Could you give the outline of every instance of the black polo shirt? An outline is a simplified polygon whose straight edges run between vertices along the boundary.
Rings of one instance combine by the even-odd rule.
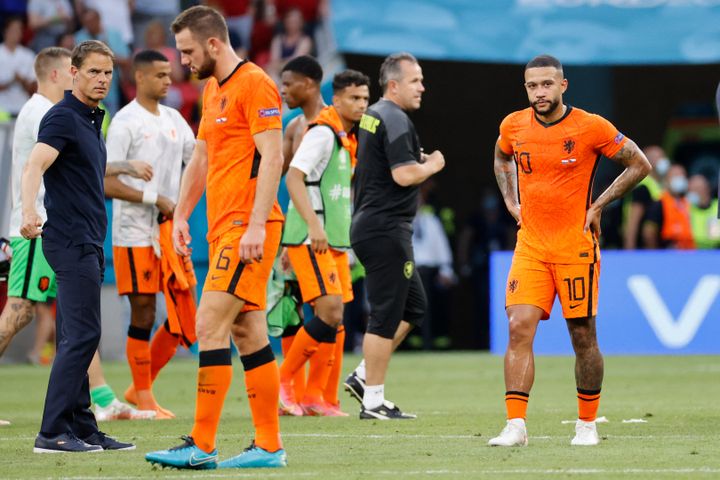
[[[66,91],[63,99],[49,110],[42,120],[39,129],[38,142],[49,145],[60,152],[57,158],[44,174],[45,194],[44,202],[48,218],[43,228],[43,239],[68,245],[92,244],[102,246],[106,233],[107,223],[104,194],[104,177],[107,157],[105,144],[101,130],[104,111],[98,108],[91,108],[76,98],[70,91]]]
[[[412,222],[416,214],[418,202],[418,186],[403,187],[396,183],[392,176],[392,169],[401,166],[420,162],[421,156],[420,142],[413,124],[407,114],[396,104],[389,100],[382,99],[368,108],[359,125],[358,138],[357,164],[354,176],[354,211],[351,230],[351,241],[355,243],[372,237],[389,235],[399,237],[409,241],[412,236]]]

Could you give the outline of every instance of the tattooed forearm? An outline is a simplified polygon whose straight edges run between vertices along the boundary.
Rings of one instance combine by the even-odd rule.
[[[132,175],[136,172],[133,167],[129,161],[116,161],[107,163],[105,176],[114,176],[124,174]]]
[[[633,141],[629,138],[621,150],[611,159],[625,166],[625,169],[615,180],[598,198],[594,203],[597,207],[602,208],[614,200],[623,196],[633,188],[645,177],[649,174],[652,168],[651,165],[643,153]]]
[[[505,202],[509,206],[519,206],[518,193],[518,183],[516,166],[512,156],[505,154],[496,144],[494,158],[494,171],[498,185]]]
[[[8,301],[0,317],[0,355],[1,357],[12,339],[16,333],[29,324],[33,317],[33,303],[27,300],[11,297]]]

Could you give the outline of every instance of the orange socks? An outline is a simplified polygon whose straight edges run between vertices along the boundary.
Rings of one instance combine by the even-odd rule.
[[[191,435],[198,447],[207,453],[211,453],[215,448],[216,434],[225,398],[229,389],[232,377],[231,352],[228,348],[200,352],[197,386],[195,421]],[[275,412],[277,416],[277,398],[275,404]]]
[[[296,399],[302,399],[304,395],[306,385],[305,374],[305,368],[299,368],[292,378],[293,390]],[[298,330],[299,330],[300,326],[290,327],[295,329],[292,335],[284,336],[281,339],[283,357],[286,359],[294,341]]]
[[[133,380],[136,390],[146,390],[150,389],[151,383],[151,378],[150,374],[151,368],[151,357],[149,341],[151,330],[142,329],[131,325],[128,330],[128,336],[126,344],[126,353]]]
[[[577,388],[578,407],[578,418],[583,421],[590,422],[594,421],[596,419],[599,406],[600,396],[600,390],[586,390]]]
[[[338,392],[343,363],[344,345],[346,336],[344,326],[340,325],[337,331],[334,353],[332,360],[332,365],[326,385],[323,391],[323,397],[327,403],[335,406],[339,405]]]
[[[335,347],[335,343],[331,343],[321,342],[318,347],[317,350],[310,359],[310,366],[306,390],[302,403],[307,404],[322,404],[323,400],[323,391],[328,383],[328,379],[332,369],[332,365]]]
[[[255,444],[266,451],[274,452],[282,448],[279,429],[278,405],[280,385],[280,379],[278,367],[269,343],[267,346],[252,354],[240,357],[245,371],[245,382],[255,430]]]
[[[507,419],[521,418],[525,420],[528,403],[529,394],[527,393],[516,391],[507,391],[505,395],[505,399],[507,414]]]
[[[170,333],[167,320],[162,327],[158,328],[152,338],[150,346],[151,362],[150,376],[151,382],[155,380],[159,372],[169,361],[175,354],[180,341],[180,337]]]

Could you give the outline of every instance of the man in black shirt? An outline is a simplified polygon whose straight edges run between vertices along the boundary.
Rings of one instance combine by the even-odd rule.
[[[41,429],[36,439],[34,451],[38,453],[71,452],[89,452],[103,450],[132,450],[135,445],[118,442],[99,431],[90,406],[89,385],[87,371],[100,340],[100,291],[104,267],[103,243],[107,225],[103,184],[106,167],[106,151],[101,129],[104,112],[96,107],[109,91],[113,70],[113,53],[100,41],[86,41],[78,45],[72,53],[73,91],[65,91],[65,97],[48,111],[40,124],[37,143],[30,154],[22,179],[21,188],[23,219],[20,232],[27,240],[43,235],[43,251],[57,278],[57,351],[50,376]],[[45,204],[48,219],[44,226],[34,206],[42,175],[46,186]]]
[[[426,297],[414,264],[412,244],[412,223],[418,205],[418,185],[443,168],[445,163],[443,156],[438,150],[429,155],[423,154],[415,129],[406,112],[419,109],[424,88],[422,70],[415,58],[407,53],[397,53],[386,58],[380,69],[380,83],[384,96],[367,110],[361,121],[358,139],[358,160],[354,180],[355,198],[350,240],[354,250],[367,272],[367,291],[371,311],[363,346],[364,360],[345,382],[349,392],[362,402],[360,419],[399,419],[416,417],[404,413],[384,398],[385,376],[392,352],[415,324],[419,325],[425,315]]]

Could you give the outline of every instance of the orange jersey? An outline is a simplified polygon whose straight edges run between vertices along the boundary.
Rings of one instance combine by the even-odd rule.
[[[274,83],[260,67],[243,60],[229,77],[221,83],[211,76],[205,87],[203,95],[203,109],[198,138],[206,142],[208,158],[207,189],[208,242],[211,242],[224,232],[234,227],[247,224],[254,204],[260,157],[252,136],[267,130],[282,128],[280,96]],[[267,221],[283,221],[283,214],[276,200]]]
[[[522,220],[515,251],[544,262],[566,264],[593,263],[600,257],[596,239],[592,232],[583,233],[587,209],[591,203],[593,182],[601,154],[611,158],[620,150],[627,140],[611,123],[601,117],[567,105],[567,110],[563,118],[551,124],[545,124],[538,119],[531,108],[512,113],[505,118],[500,127],[499,148],[508,155],[513,155],[517,164],[520,206]]]

